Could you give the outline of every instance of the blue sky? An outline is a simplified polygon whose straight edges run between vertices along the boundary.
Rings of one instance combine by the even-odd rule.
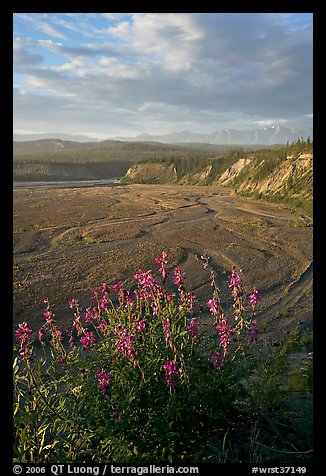
[[[115,13],[17,13],[13,15],[14,29],[13,47],[14,69],[14,133],[64,132],[71,134],[82,134],[103,139],[116,136],[134,136],[140,133],[163,134],[174,131],[212,132],[224,128],[249,129],[277,125],[297,128],[312,127],[312,14],[308,13]]]

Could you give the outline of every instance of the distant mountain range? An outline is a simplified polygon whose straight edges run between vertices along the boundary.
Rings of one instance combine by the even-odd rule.
[[[142,134],[132,137],[125,137],[119,136],[111,138],[111,140],[144,142],[153,141],[169,144],[186,143],[203,143],[221,145],[252,145],[256,144],[265,145],[283,144],[295,142],[299,138],[307,139],[309,137],[313,139],[313,128],[295,129],[276,126],[274,127],[267,127],[260,129],[245,130],[227,129],[222,129],[212,133],[195,133],[187,131],[177,132],[162,135]],[[51,138],[81,142],[100,142],[100,139],[79,135],[72,135],[60,133],[55,133],[51,134],[41,134],[23,135],[13,134],[13,141],[25,141],[47,139]]]
[[[13,134],[13,141],[17,142],[30,141],[36,141],[50,139],[57,139],[78,142],[99,142],[100,139],[82,135],[74,135],[57,132],[52,133],[29,134],[23,135],[25,134]]]
[[[306,128],[301,130],[276,126],[278,127],[266,127],[262,129],[243,130],[229,129],[222,129],[212,133],[194,133],[187,131],[179,132],[175,132],[163,135],[140,134],[135,137],[114,137],[113,140],[130,141],[157,141],[163,143],[204,143],[226,145],[255,145],[253,144],[267,145],[292,143],[300,137],[306,139],[309,137],[313,140],[313,128]]]

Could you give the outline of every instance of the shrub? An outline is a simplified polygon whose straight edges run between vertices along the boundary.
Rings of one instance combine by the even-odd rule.
[[[135,272],[133,289],[126,289],[121,281],[109,286],[105,283],[93,290],[92,305],[83,309],[74,298],[68,303],[74,314],[72,327],[64,331],[58,328],[52,307],[46,298],[45,322],[38,332],[38,339],[32,340],[33,332],[26,322],[19,324],[16,334],[18,355],[14,362],[14,447],[15,461],[32,463],[45,462],[171,462],[198,452],[198,438],[210,427],[230,421],[243,392],[243,362],[257,336],[258,327],[254,318],[256,305],[260,297],[256,287],[248,295],[244,289],[242,273],[233,268],[229,277],[229,286],[233,299],[231,312],[224,312],[214,273],[210,267],[207,255],[197,259],[210,274],[212,295],[205,305],[198,303],[193,293],[185,288],[186,275],[180,267],[170,269],[166,253],[162,252],[161,256],[155,259],[160,280],[149,270]],[[209,326],[203,322],[205,308],[208,315]],[[42,356],[37,356],[37,345]]]

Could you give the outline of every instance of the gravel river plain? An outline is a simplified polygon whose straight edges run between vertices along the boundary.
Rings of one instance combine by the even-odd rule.
[[[225,309],[232,305],[228,284],[228,277],[233,266],[243,270],[243,275],[248,291],[256,285],[263,298],[257,310],[257,320],[263,336],[278,341],[298,325],[310,331],[312,327],[313,237],[312,218],[285,206],[237,196],[232,190],[214,186],[156,185],[125,184],[87,181],[83,183],[29,184],[14,184],[13,197],[13,287],[14,325],[27,320],[35,331],[43,323],[44,297],[54,304],[58,326],[69,327],[74,318],[67,302],[75,297],[84,306],[91,305],[92,290],[103,283],[111,285],[122,279],[126,287],[132,287],[134,273],[139,269],[157,269],[153,261],[163,250],[167,252],[171,266],[179,266],[186,272],[188,289],[193,291],[197,299],[203,303],[211,298],[210,276],[195,257],[204,253],[210,256],[210,263],[216,274]]]

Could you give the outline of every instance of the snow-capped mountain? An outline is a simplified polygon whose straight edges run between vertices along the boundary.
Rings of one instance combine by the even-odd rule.
[[[300,130],[291,128],[287,128],[279,126],[274,127],[267,127],[260,129],[245,130],[227,129],[222,129],[212,133],[195,133],[187,131],[177,132],[162,135],[142,134],[132,137],[114,137],[113,140],[130,141],[156,141],[164,143],[206,143],[228,145],[249,145],[256,144],[267,145],[292,143],[299,138],[307,139],[309,137],[313,140],[313,131],[310,127]]]

